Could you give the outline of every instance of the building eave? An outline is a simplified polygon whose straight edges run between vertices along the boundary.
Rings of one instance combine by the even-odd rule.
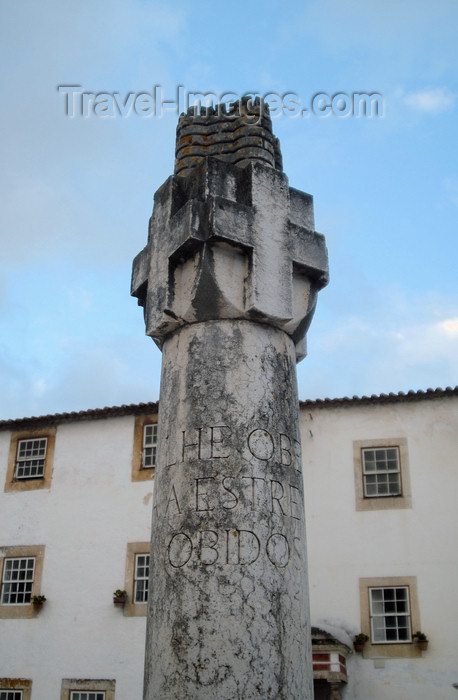
[[[73,422],[104,419],[132,415],[155,414],[158,410],[158,402],[149,402],[147,403],[141,403],[85,410],[77,412],[59,413],[40,416],[12,419],[0,421],[0,430],[15,430],[33,428],[43,425],[54,425]]]
[[[358,405],[366,405],[370,404],[375,405],[395,403],[403,403],[454,397],[458,396],[458,386],[451,387],[413,391],[403,392],[366,396],[359,396],[336,398],[330,398],[299,401],[300,409],[329,408],[337,408]]]
[[[0,431],[25,429],[37,427],[44,425],[54,425],[82,421],[103,419],[133,415],[153,414],[158,412],[159,401],[124,405],[84,410],[77,412],[68,412],[51,414],[13,419],[0,420]],[[300,408],[305,409],[338,408],[359,405],[373,405],[430,400],[445,398],[450,398],[458,396],[458,386],[414,391],[365,396],[360,396],[307,400],[299,402]]]

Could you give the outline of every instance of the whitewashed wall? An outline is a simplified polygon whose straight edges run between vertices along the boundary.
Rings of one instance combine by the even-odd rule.
[[[60,697],[61,678],[93,678],[116,679],[116,700],[136,700],[142,696],[145,618],[126,617],[112,603],[112,591],[124,588],[127,542],[149,540],[152,482],[131,482],[131,469],[134,417],[124,417],[62,424],[57,430],[52,486],[50,490],[1,493],[0,521],[1,547],[22,544],[46,544],[41,590],[48,600],[36,619],[0,619],[0,677],[25,677],[33,680],[32,700],[50,700]],[[10,432],[0,432],[0,479],[4,484]]]
[[[458,696],[452,684],[458,682],[458,598],[457,594],[458,564],[456,555],[457,515],[456,499],[458,403],[457,397],[380,405],[358,405],[354,403],[346,407],[304,408],[301,413],[301,426],[304,472],[312,624],[326,629],[348,644],[361,627],[358,579],[364,577],[417,576],[421,624],[430,641],[428,650],[419,659],[386,659],[384,668],[374,668],[374,661],[354,653],[348,665],[350,679],[344,697],[359,700],[432,700],[444,700]],[[392,438],[406,437],[408,441],[412,498],[412,508],[403,510],[356,511],[353,457],[353,440]]]
[[[418,659],[386,659],[384,668],[374,668],[374,661],[353,654],[348,662],[349,683],[344,693],[345,700],[447,700],[458,696],[452,684],[458,682],[458,634],[456,538],[456,473],[458,402],[457,397],[380,405],[351,404],[346,407],[303,408],[301,414],[312,624],[325,629],[351,646],[351,637],[360,630],[359,577],[417,576],[421,626],[430,639],[429,649]],[[0,546],[46,544],[42,589],[48,600],[42,611],[34,619],[0,620],[0,677],[21,677],[33,679],[32,700],[51,700],[60,696],[61,678],[116,678],[116,700],[140,700],[142,694],[145,617],[126,617],[112,604],[112,591],[124,587],[127,542],[149,540],[153,481],[131,481],[134,416],[65,423],[58,426],[51,489],[21,492],[0,493]],[[356,511],[352,440],[407,437],[413,508],[404,510]],[[11,432],[0,431],[0,483],[4,485]]]

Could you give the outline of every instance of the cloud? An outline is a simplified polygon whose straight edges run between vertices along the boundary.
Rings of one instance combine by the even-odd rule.
[[[329,55],[352,56],[358,63],[356,75],[377,76],[382,80],[387,73],[398,78],[418,73],[419,65],[424,70],[439,74],[455,62],[455,48],[456,0],[438,0],[434,6],[427,0],[405,0],[401,3],[395,0],[346,0],[311,0],[295,11],[287,13],[279,26],[279,34],[284,44],[290,44],[292,40],[305,35],[323,45]]]
[[[422,323],[415,323],[400,330],[398,338],[394,340],[393,354],[401,364],[409,368],[426,366],[439,365],[451,369],[454,376],[458,377],[458,319],[445,319],[438,322],[427,321]]]
[[[160,361],[160,353],[152,341],[144,335],[143,313],[129,294],[129,269],[104,268],[98,263],[84,267],[60,261],[60,265],[27,266],[6,276],[8,295],[0,311],[0,419],[68,411],[75,411],[109,405],[155,400],[158,396]]]
[[[404,102],[412,109],[434,115],[452,110],[454,105],[455,97],[447,88],[439,87],[434,88],[428,87],[415,92],[411,92],[404,95]]]
[[[53,413],[78,411],[93,408],[157,400],[159,392],[160,368],[160,353],[151,341],[140,336],[133,339],[120,334],[112,334],[95,344],[89,341],[74,342],[65,356],[50,369],[38,360],[24,364],[19,357],[12,357],[8,352],[0,352],[0,383],[2,390],[0,397],[0,420],[4,419]]]
[[[3,244],[1,265],[19,266],[25,261],[40,261],[64,255],[82,260],[91,256],[111,263],[129,259],[145,239],[152,191],[167,177],[173,164],[173,153],[166,152],[165,144],[174,143],[175,115],[162,119],[69,119],[65,117],[64,100],[55,88],[59,84],[81,84],[86,91],[152,91],[154,84],[163,84],[166,98],[173,94],[175,62],[186,49],[183,45],[189,10],[156,2],[104,0],[96,4],[83,0],[75,6],[50,0],[45,10],[30,0],[1,6],[0,36],[4,64],[9,66],[2,85],[3,93],[8,96],[7,104],[0,114],[0,130],[6,135],[1,147],[0,187],[5,197],[0,213],[0,239]],[[139,244],[130,243],[129,231],[138,236]]]
[[[398,290],[396,296],[393,291],[385,297],[385,309],[376,303],[371,314],[359,311],[359,315],[343,315],[329,319],[320,313],[324,309],[319,309],[309,332],[309,355],[298,369],[300,399],[335,397],[393,392],[442,387],[456,384],[458,375],[458,321],[456,300],[429,294],[408,297]]]
[[[450,319],[445,321],[440,324],[442,330],[445,331],[446,335],[450,337],[458,337],[458,318],[453,318],[455,319]]]
[[[450,288],[455,279],[448,280],[454,240],[434,217],[435,189],[427,200],[419,184],[428,181],[443,185],[442,196],[458,203],[457,181],[439,158],[451,136],[431,127],[423,117],[434,109],[452,109],[455,96],[443,86],[453,86],[456,37],[450,15],[456,12],[456,0],[440,0],[433,6],[426,0],[347,0],[296,1],[280,16],[275,3],[265,3],[265,17],[245,2],[241,24],[236,10],[226,32],[245,50],[214,52],[222,14],[216,8],[192,7],[181,0],[170,8],[158,0],[82,0],[74,4],[50,0],[44,5],[28,0],[20,3],[3,3],[0,33],[6,71],[3,91],[9,102],[0,115],[3,138],[0,186],[5,198],[0,213],[0,307],[2,327],[0,346],[0,409],[5,417],[69,410],[154,398],[160,357],[152,342],[145,339],[141,311],[129,297],[130,260],[145,245],[153,193],[172,171],[176,115],[171,113],[163,119],[67,119],[56,84],[81,84],[87,90],[148,90],[161,83],[166,99],[173,99],[176,85],[185,83],[188,89],[237,89],[237,82],[249,80],[246,87],[297,91],[304,99],[315,90],[390,90],[403,84],[386,120],[368,123],[344,120],[282,120],[277,127],[284,132],[283,150],[290,183],[316,195],[318,224],[330,246],[332,282],[327,311],[321,302],[309,336],[310,357],[300,365],[308,375],[300,396],[326,393],[332,396],[413,388],[448,382],[456,343],[456,307],[420,313],[424,298],[399,309],[399,301],[382,298],[396,271],[404,286]],[[431,130],[392,142],[381,139],[396,117]],[[276,27],[275,38],[266,30],[269,22]],[[408,146],[412,140],[416,152],[410,160]],[[426,202],[432,214],[422,220]],[[370,283],[361,281],[363,267]],[[419,103],[414,110],[404,99]]]

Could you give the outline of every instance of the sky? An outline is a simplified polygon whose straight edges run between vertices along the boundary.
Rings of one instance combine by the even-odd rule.
[[[0,5],[0,163],[0,419],[12,418],[158,400],[161,352],[145,334],[142,311],[130,295],[131,260],[145,246],[154,193],[173,171],[177,109],[167,104],[159,115],[136,110],[110,115],[91,104],[69,116],[62,86],[78,85],[81,92],[116,94],[125,102],[128,95],[158,91],[169,104],[175,100],[178,86],[189,92],[277,94],[294,93],[308,116],[277,111],[273,119],[290,185],[314,195],[316,228],[327,237],[331,284],[320,293],[316,313],[308,334],[308,357],[297,366],[300,399],[367,395],[458,385],[458,314],[457,255],[458,6],[455,0],[310,0],[209,2],[130,0],[1,0]],[[383,97],[383,115],[370,118],[348,114],[311,112],[314,95],[377,93]]]

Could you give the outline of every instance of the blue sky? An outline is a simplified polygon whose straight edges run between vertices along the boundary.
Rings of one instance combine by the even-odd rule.
[[[283,115],[274,120],[290,185],[313,194],[317,229],[326,235],[330,260],[331,285],[322,292],[308,336],[309,355],[298,367],[299,394],[302,399],[413,390],[458,384],[457,213],[458,7],[455,0],[390,0],[236,1],[226,4],[177,0],[171,5],[146,0],[4,1],[0,5],[1,96],[0,319],[0,418],[10,418],[158,399],[161,355],[152,341],[144,335],[143,315],[129,295],[131,260],[145,245],[154,192],[173,171],[177,115],[173,110],[161,117],[68,118],[57,86],[75,84],[90,92],[151,92],[156,84],[162,86],[165,99],[174,99],[178,84],[194,92],[277,93],[294,92],[307,107],[316,93],[379,92],[384,98],[384,118],[327,117],[291,118]]]

